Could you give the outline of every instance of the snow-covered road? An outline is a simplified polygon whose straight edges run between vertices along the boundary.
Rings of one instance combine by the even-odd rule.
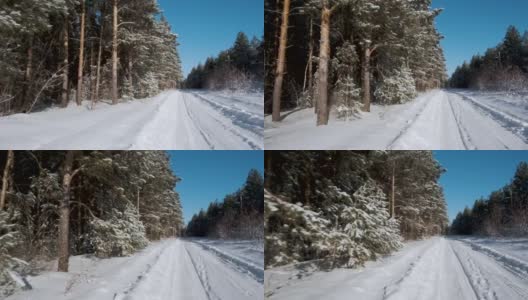
[[[265,272],[265,289],[266,297],[272,299],[367,299],[399,299],[403,300],[414,299],[448,299],[452,300],[481,299],[506,299],[515,300],[528,299],[528,262],[513,255],[496,250],[488,243],[486,247],[469,239],[461,238],[445,238],[440,237],[422,241],[407,243],[402,250],[377,262],[369,262],[364,269],[355,270],[341,269],[325,272],[306,272],[306,262],[303,267],[293,266],[272,269]],[[507,248],[515,253],[519,245],[512,241]],[[516,241],[523,244],[525,251],[528,247],[528,240]]]
[[[284,149],[313,150],[336,149],[347,150],[352,149],[435,150],[455,150],[510,149],[515,150],[528,149],[528,106],[525,100],[505,97],[499,102],[500,94],[491,99],[486,93],[462,91],[435,90],[422,95],[410,103],[385,107],[374,104],[371,114],[363,114],[362,118],[351,121],[339,121],[333,118],[328,126],[315,127],[315,117],[311,109],[294,112],[286,117],[281,124],[273,124],[268,116],[266,118],[265,141],[266,149]]]
[[[104,299],[125,300],[159,300],[178,299],[213,300],[238,300],[247,299],[256,300],[264,298],[263,243],[256,241],[232,241],[188,240],[177,239],[159,242],[151,245],[146,249],[131,257],[100,260],[83,257],[75,257],[71,259],[70,273],[48,272],[28,279],[34,290],[17,293],[7,299],[11,300],[42,299],[67,300],[100,300]]]
[[[53,109],[31,114],[21,114],[0,118],[0,148],[28,150],[98,149],[179,150],[207,150],[211,149],[224,150],[252,150],[263,149],[263,129],[264,125],[263,106],[263,97],[262,93],[246,94],[231,94],[219,92],[197,91],[167,91],[153,98],[128,102],[113,106],[101,102],[93,111],[89,110],[90,105],[87,101],[80,107],[72,104],[66,109]]]

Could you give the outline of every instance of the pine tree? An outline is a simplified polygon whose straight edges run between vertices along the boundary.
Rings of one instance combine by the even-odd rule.
[[[416,84],[409,68],[404,66],[384,78],[380,84],[376,89],[374,95],[382,104],[402,104],[412,100],[417,96],[416,89]]]
[[[282,94],[282,89],[284,77],[285,62],[287,45],[288,41],[288,28],[290,5],[290,0],[285,0],[283,5],[282,22],[281,28],[279,52],[277,62],[277,66],[276,75],[273,94],[273,114],[272,118],[274,122],[280,122],[280,106]]]

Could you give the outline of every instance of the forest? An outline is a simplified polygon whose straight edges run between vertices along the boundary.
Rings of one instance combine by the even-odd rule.
[[[487,49],[484,55],[477,54],[473,56],[470,62],[465,62],[456,69],[449,81],[449,86],[455,88],[466,88],[481,90],[510,91],[514,92],[525,91],[528,85],[528,30],[522,36],[520,32],[515,26],[510,26],[507,30],[506,34],[502,42],[492,48]]]
[[[415,98],[417,92],[442,87],[447,80],[443,50],[440,44],[442,36],[435,27],[435,18],[441,13],[441,9],[431,9],[432,0],[277,0],[265,0],[265,102],[265,111],[272,114],[273,122],[281,122],[281,111],[302,108],[313,108],[317,116],[317,125],[327,125],[332,107],[336,112],[338,118],[348,119],[357,117],[360,111],[370,112],[371,102],[387,105],[407,102]]]
[[[463,211],[458,213],[450,228],[450,233],[460,235],[506,236],[524,236],[528,235],[528,162],[522,162],[518,166],[510,183],[506,185],[502,188],[491,193],[488,197],[475,200],[474,204],[472,208],[466,207]]]
[[[130,255],[146,246],[149,241],[182,235],[183,227],[182,209],[178,193],[173,190],[180,180],[171,170],[168,155],[160,151],[3,151],[0,154],[0,169],[2,173],[2,184],[0,196],[0,297],[9,295],[20,287],[23,276],[39,273],[42,261],[58,260],[58,272],[68,272],[70,256],[88,254],[102,258]]]
[[[333,267],[361,267],[365,262],[390,253],[400,248],[404,240],[414,240],[447,233],[448,221],[443,190],[438,181],[444,170],[429,151],[265,151],[265,267],[271,267],[311,260],[323,261]]]
[[[233,90],[246,90],[255,89],[262,90],[262,84],[264,76],[264,47],[263,42],[254,36],[250,41],[245,33],[239,32],[231,48],[221,52],[215,57],[211,57],[207,58],[204,64],[200,64],[192,69],[186,79],[184,84],[186,88],[193,89],[201,89],[222,90],[226,89]]]
[[[263,225],[264,203],[263,176],[256,170],[251,170],[248,175],[246,181],[242,187],[234,193],[226,195],[222,202],[215,201],[211,203],[206,210],[202,210],[193,216],[185,230],[186,236],[205,237],[228,239],[263,239],[264,232]]]
[[[183,80],[177,37],[164,17],[156,0],[46,0],[6,0],[0,2],[0,105],[0,116],[15,113],[27,113],[50,106],[66,107],[71,102],[81,105],[83,101],[91,101],[93,107],[99,101],[110,101],[116,105],[121,99],[126,100],[153,96],[161,90],[179,87]]]

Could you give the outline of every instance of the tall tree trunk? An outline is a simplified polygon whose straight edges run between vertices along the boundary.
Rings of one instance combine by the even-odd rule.
[[[69,230],[70,208],[70,196],[72,175],[72,171],[74,156],[74,151],[71,150],[66,152],[66,157],[63,166],[63,198],[60,207],[59,231],[58,236],[58,272],[68,272],[69,264]]]
[[[89,85],[90,101],[93,102],[94,94],[94,90],[95,86],[94,81],[94,64],[95,60],[94,56],[95,56],[94,48],[94,44],[93,39],[90,43],[90,60],[89,75],[90,73],[89,80]]]
[[[330,26],[331,10],[325,6],[322,11],[321,20],[321,36],[320,45],[319,66],[318,73],[319,79],[318,83],[317,108],[317,126],[323,125],[327,125],[329,116],[328,111],[328,67],[330,52]]]
[[[62,102],[62,107],[67,107],[69,100],[69,66],[68,68],[69,62],[69,18],[66,14],[65,20],[65,24],[63,30],[63,36],[64,58],[63,62],[64,66],[63,75]]]
[[[85,0],[82,0],[81,24],[80,33],[80,42],[79,57],[78,76],[76,101],[77,105],[82,105],[83,81],[84,58],[85,31],[85,27],[86,11]]]
[[[370,105],[371,101],[370,98],[371,94],[370,89],[370,64],[371,52],[369,44],[365,45],[364,54],[362,65],[362,80],[363,102],[363,111],[368,112],[370,112]]]
[[[393,163],[393,166],[391,180],[391,200],[390,207],[391,211],[390,212],[390,216],[391,218],[395,218],[395,163]]]
[[[0,211],[4,210],[6,206],[6,198],[9,182],[9,180],[11,172],[14,162],[14,151],[12,150],[8,150],[7,159],[3,174],[2,181],[2,187],[0,195]]]
[[[22,97],[22,108],[25,112],[27,110],[30,102],[31,92],[31,88],[33,76],[33,40],[34,38],[32,34],[29,38],[29,43],[27,51],[27,60],[25,76],[25,81],[26,87],[23,92]]]
[[[25,76],[27,81],[31,81],[32,80],[33,68],[33,63],[32,65],[33,57],[33,37],[31,37],[30,40],[30,44],[27,50],[27,59],[26,74]]]
[[[282,18],[279,49],[278,54],[278,60],[277,64],[275,81],[273,93],[272,122],[280,122],[280,111],[283,81],[284,77],[285,64],[287,43],[288,39],[288,26],[290,6],[290,0],[284,0]]]
[[[313,50],[313,20],[311,16],[310,18],[309,35],[309,45],[308,60],[305,72],[305,80],[303,86],[303,91],[309,90],[312,88],[313,82]]]
[[[112,103],[113,105],[117,104],[118,100],[117,79],[117,75],[118,55],[117,50],[118,52],[118,0],[113,0],[113,39],[112,62]]]
[[[104,23],[101,27],[101,31],[99,41],[99,45],[97,63],[96,79],[95,90],[95,94],[92,103],[92,110],[95,106],[95,104],[99,99],[100,79],[100,74],[103,45],[103,41]],[[104,15],[102,15],[102,20],[104,20]]]

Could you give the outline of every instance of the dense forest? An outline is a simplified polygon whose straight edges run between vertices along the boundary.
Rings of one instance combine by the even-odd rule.
[[[251,170],[244,185],[237,191],[228,195],[220,202],[216,201],[211,203],[206,210],[202,210],[193,216],[186,228],[185,234],[188,236],[221,238],[254,239],[262,239],[264,234],[263,226],[264,200],[263,179],[261,174],[255,170]]]
[[[78,106],[85,100],[90,100],[94,104],[101,99],[111,99],[112,104],[118,103],[119,99],[143,98],[155,95],[160,90],[178,87],[183,81],[177,45],[177,35],[171,32],[171,27],[161,13],[156,0],[24,0],[26,1],[8,0],[0,2],[0,93],[0,115],[5,114],[24,112],[28,113],[43,106],[58,105],[65,107],[74,99]]]
[[[265,266],[270,267],[316,259],[320,259],[333,265],[353,267],[362,265],[366,261],[390,253],[400,247],[402,240],[412,240],[445,233],[448,225],[445,199],[438,181],[444,170],[429,151],[266,151],[265,162]]]
[[[297,108],[314,108],[317,115],[317,125],[327,125],[331,107],[335,107],[339,117],[347,119],[356,115],[361,110],[369,112],[372,101],[384,104],[404,103],[414,98],[418,91],[441,87],[447,79],[444,55],[440,43],[442,37],[435,27],[435,19],[442,11],[438,9],[431,10],[431,0],[265,0],[265,64],[266,70],[265,85],[266,89],[265,104],[266,113],[273,113],[273,122],[281,121],[281,110]]]
[[[528,163],[523,162],[519,164],[511,182],[500,189],[491,193],[487,198],[476,199],[472,208],[466,207],[463,212],[458,213],[450,228],[450,233],[464,235],[507,236],[524,236],[528,235]]]
[[[0,197],[0,297],[10,294],[21,284],[17,274],[24,275],[38,271],[38,261],[58,259],[58,271],[68,272],[70,255],[92,254],[98,257],[127,256],[146,246],[149,240],[156,240],[166,237],[179,236],[183,228],[182,209],[178,193],[173,190],[179,179],[172,173],[166,152],[148,151],[144,152],[122,151],[3,151],[0,154],[0,169],[2,173],[2,187]]]
[[[471,62],[465,62],[456,69],[449,81],[449,85],[454,88],[468,88],[482,90],[491,90],[524,91],[528,88],[528,30],[522,36],[516,27],[510,25],[502,42],[495,47],[487,49],[484,55],[479,54],[472,57]]]
[[[264,49],[263,42],[254,36],[250,41],[245,33],[240,32],[231,48],[222,52],[216,57],[208,57],[204,64],[200,64],[192,69],[185,82],[185,87],[192,89],[215,89],[246,90],[254,88],[261,89],[264,75]]]

